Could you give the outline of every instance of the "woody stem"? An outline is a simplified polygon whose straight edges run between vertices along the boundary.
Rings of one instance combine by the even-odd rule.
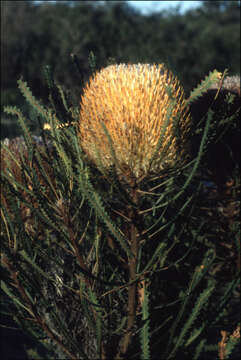
[[[120,350],[123,356],[126,352],[130,343],[134,322],[135,324],[136,310],[137,283],[135,281],[128,287],[128,309],[127,327]],[[133,222],[130,227],[129,233],[129,237],[131,245],[131,252],[133,256],[129,258],[129,264],[128,262],[129,270],[129,280],[130,282],[136,279],[136,273],[138,253],[138,243],[137,238],[138,232],[136,227]],[[135,203],[137,203],[137,193],[136,189],[132,189],[132,198]],[[130,209],[129,217],[132,218],[134,217],[133,209]]]

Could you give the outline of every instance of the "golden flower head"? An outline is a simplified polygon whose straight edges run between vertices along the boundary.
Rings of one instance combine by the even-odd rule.
[[[117,65],[111,65],[94,74],[85,88],[81,100],[80,118],[78,132],[81,146],[91,160],[98,166],[100,157],[103,167],[108,168],[114,164],[110,142],[106,133],[106,128],[111,138],[117,161],[117,171],[124,176],[130,176],[137,179],[149,173],[156,174],[165,169],[175,165],[180,160],[187,159],[188,137],[191,119],[185,103],[184,92],[176,77],[162,65],[138,64],[121,64]],[[159,151],[155,152],[161,133],[162,135]]]

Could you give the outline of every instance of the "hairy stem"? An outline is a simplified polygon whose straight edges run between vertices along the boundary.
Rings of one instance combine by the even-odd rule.
[[[120,353],[123,355],[126,353],[131,340],[131,338],[136,316],[137,290],[137,282],[133,282],[128,289],[128,303],[127,328],[124,336],[122,342],[120,349]],[[131,251],[134,257],[130,257],[128,262],[129,272],[129,281],[132,281],[136,279],[136,270],[137,266],[138,250],[139,250],[137,236],[138,238],[138,232],[136,227],[133,221],[130,226],[129,235],[131,246]],[[137,203],[137,191],[133,187],[132,194],[133,203]],[[129,218],[133,219],[135,215],[132,208],[129,212]]]

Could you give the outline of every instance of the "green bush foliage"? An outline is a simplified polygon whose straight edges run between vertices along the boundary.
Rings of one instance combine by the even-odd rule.
[[[203,359],[214,358],[227,348],[227,357],[236,349],[238,340],[238,322],[236,318],[231,321],[228,316],[234,295],[239,283],[239,269],[233,261],[227,277],[217,270],[224,267],[226,260],[220,257],[218,244],[211,240],[207,228],[210,220],[202,214],[205,190],[198,174],[203,156],[208,149],[209,134],[212,129],[213,112],[209,111],[205,123],[198,153],[189,163],[154,176],[148,176],[138,183],[128,186],[118,177],[114,165],[106,174],[88,160],[79,143],[76,128],[79,118],[78,110],[47,71],[50,96],[48,107],[37,99],[23,79],[18,80],[19,89],[32,109],[41,130],[47,122],[49,130],[42,130],[42,145],[36,141],[30,129],[30,121],[17,106],[5,106],[5,113],[17,116],[25,140],[19,144],[13,141],[2,146],[1,240],[2,250],[2,290],[7,297],[4,311],[45,348],[47,355],[39,347],[28,349],[28,357],[84,359],[153,359]],[[187,105],[202,95],[203,90],[220,78],[220,73],[213,70],[191,94]],[[233,222],[229,235],[237,240],[238,248],[237,222]],[[222,341],[220,331],[225,331],[228,325],[231,329]]]

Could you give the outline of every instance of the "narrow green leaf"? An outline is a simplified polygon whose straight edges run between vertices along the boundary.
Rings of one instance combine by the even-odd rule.
[[[1,281],[1,288],[11,299],[16,305],[17,307],[19,306],[26,310],[29,313],[33,316],[34,316],[31,310],[21,302],[20,301],[8,288],[4,281],[2,279]]]
[[[142,352],[141,357],[143,360],[147,360],[151,358],[150,355],[150,329],[149,322],[150,324],[149,304],[149,295],[150,295],[148,290],[146,284],[143,285],[144,297],[142,305],[142,319],[144,324],[141,329],[140,336]]]

